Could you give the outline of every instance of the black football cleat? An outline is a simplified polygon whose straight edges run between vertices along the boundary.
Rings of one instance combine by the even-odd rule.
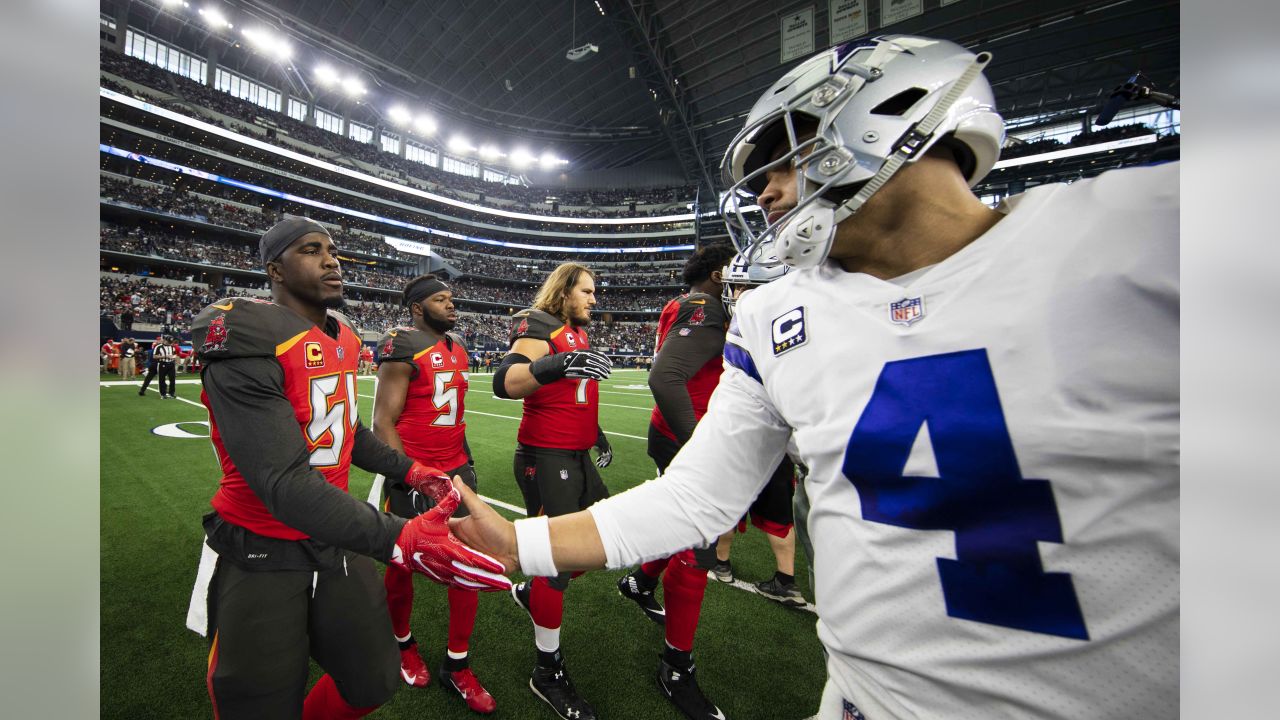
[[[806,605],[805,599],[794,583],[784,584],[780,582],[775,577],[766,581],[754,584],[756,588],[762,595],[788,607],[801,608]]]
[[[654,588],[645,588],[643,579],[637,576],[643,575],[643,571],[637,570],[621,577],[617,584],[618,591],[622,596],[635,602],[650,620],[661,626],[665,626],[665,609],[657,600],[654,595]]]
[[[529,685],[534,694],[545,702],[564,720],[596,720],[594,709],[579,695],[562,665],[560,668],[549,668],[535,667]]]
[[[670,665],[663,658],[660,662],[657,678],[659,688],[684,716],[693,720],[725,720],[725,716],[719,708],[705,697],[696,681],[696,667],[691,665],[688,670],[683,670]]]

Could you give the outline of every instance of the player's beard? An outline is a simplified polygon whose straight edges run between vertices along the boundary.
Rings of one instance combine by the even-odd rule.
[[[424,323],[430,328],[436,332],[442,334],[452,330],[457,325],[456,321],[438,319],[433,317],[428,314],[423,316]]]
[[[341,310],[345,305],[345,298],[339,294],[338,296],[334,296],[322,298],[321,301],[322,306],[329,309]]]

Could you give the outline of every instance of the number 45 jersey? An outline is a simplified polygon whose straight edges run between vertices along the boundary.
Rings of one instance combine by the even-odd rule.
[[[1177,164],[1111,172],[1087,181],[1036,188],[1007,202],[1005,217],[988,232],[941,263],[894,283],[826,264],[757,289],[740,302],[726,345],[726,379],[754,394],[793,430],[800,455],[813,471],[808,478],[820,638],[829,651],[829,675],[851,715],[869,718],[1172,718],[1178,715],[1179,532],[1178,173]]]
[[[457,468],[468,462],[464,447],[465,425],[463,418],[465,398],[468,388],[468,354],[460,339],[451,333],[439,340],[413,327],[392,328],[379,342],[380,362],[405,362],[411,365],[411,378],[404,406],[396,425],[397,432],[408,456],[422,463],[445,470]]]

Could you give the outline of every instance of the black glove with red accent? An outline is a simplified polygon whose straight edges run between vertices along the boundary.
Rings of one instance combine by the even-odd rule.
[[[439,500],[436,506],[406,523],[394,545],[391,564],[425,575],[442,584],[463,589],[485,591],[505,591],[511,588],[511,581],[503,575],[505,569],[500,562],[463,544],[449,530],[448,520],[460,502],[460,493],[454,488]]]
[[[593,349],[584,349],[567,352],[547,355],[533,362],[530,366],[530,371],[538,384],[545,385],[563,378],[605,380],[611,374],[612,362],[607,356]]]

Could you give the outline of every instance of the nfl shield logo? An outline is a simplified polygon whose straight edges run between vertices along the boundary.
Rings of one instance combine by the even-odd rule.
[[[338,346],[336,349],[337,360],[342,361],[344,358],[344,349],[342,346]]]
[[[924,314],[923,296],[913,298],[905,298],[895,302],[891,302],[889,306],[889,313],[891,322],[908,326],[923,318]]]

